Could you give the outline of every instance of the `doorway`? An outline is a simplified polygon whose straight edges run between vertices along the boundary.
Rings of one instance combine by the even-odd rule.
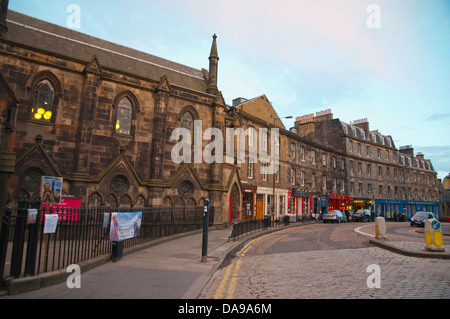
[[[264,215],[264,195],[262,194],[257,194],[256,197],[256,219],[258,220],[262,220]]]
[[[241,207],[240,194],[238,186],[234,184],[231,190],[230,199],[230,220],[237,220],[241,219]]]

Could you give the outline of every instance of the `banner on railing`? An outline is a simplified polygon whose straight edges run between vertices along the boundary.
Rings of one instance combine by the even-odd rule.
[[[110,241],[121,241],[125,239],[136,237],[140,236],[141,223],[142,219],[142,212],[131,212],[119,213],[111,213],[110,236]]]
[[[58,210],[59,217],[59,221],[80,221],[80,212],[77,208],[81,207],[81,199],[73,196],[67,195],[69,196],[62,196],[59,203],[57,204],[42,203],[42,206],[44,214],[48,214],[55,213],[56,210]],[[50,204],[52,207],[52,209],[49,208]]]

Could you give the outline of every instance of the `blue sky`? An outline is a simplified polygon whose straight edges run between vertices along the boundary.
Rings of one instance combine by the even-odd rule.
[[[367,117],[371,129],[392,137],[396,146],[413,145],[415,151],[424,153],[426,158],[431,160],[439,178],[444,178],[450,171],[450,138],[447,130],[450,120],[450,1],[438,0],[427,1],[417,0],[232,0],[166,0],[162,1],[142,0],[99,0],[95,1],[75,0],[10,0],[10,9],[63,26],[67,26],[68,6],[75,3],[81,10],[79,31],[196,68],[207,68],[213,33],[217,34],[219,61],[219,87],[229,105],[237,97],[251,98],[266,94],[280,116],[299,116],[331,108],[334,117],[347,122]],[[283,120],[287,127],[293,126],[293,120]],[[376,4],[376,10],[368,5]],[[375,28],[368,27],[376,22]]]

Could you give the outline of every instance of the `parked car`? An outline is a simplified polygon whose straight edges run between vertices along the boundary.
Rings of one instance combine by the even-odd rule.
[[[371,215],[369,210],[367,209],[360,209],[355,213],[352,215],[353,219],[351,220],[361,222],[365,221],[370,222],[371,218]]]
[[[406,220],[406,214],[403,212],[396,212],[398,213],[394,213],[393,220],[397,222],[407,221]]]
[[[347,220],[345,216],[341,211],[337,210],[328,210],[323,216],[322,218],[324,223],[325,223],[329,221],[341,223],[339,222],[343,221],[341,222],[346,222]]]
[[[424,227],[426,219],[434,219],[435,217],[433,213],[429,212],[418,212],[411,218],[410,223],[410,225],[413,226],[419,226]]]

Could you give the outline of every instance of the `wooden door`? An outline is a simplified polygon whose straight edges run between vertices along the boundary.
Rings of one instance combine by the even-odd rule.
[[[257,194],[256,205],[256,219],[258,220],[263,219],[264,211],[264,195],[260,194]]]

